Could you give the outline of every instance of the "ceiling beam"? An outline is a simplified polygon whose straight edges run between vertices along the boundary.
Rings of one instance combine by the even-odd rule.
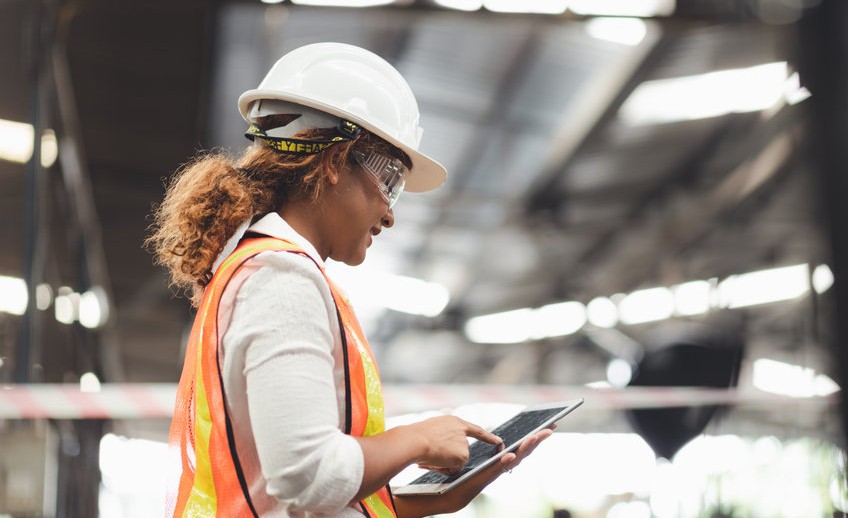
[[[579,110],[574,114],[569,114],[568,120],[563,120],[549,147],[550,153],[544,161],[544,166],[529,190],[523,202],[523,211],[529,215],[542,215],[546,218],[550,211],[565,201],[558,186],[563,174],[571,165],[579,149],[598,136],[613,118],[620,107],[633,91],[649,74],[675,40],[674,36],[660,32],[661,28],[649,32],[645,41],[635,48],[631,57],[602,75],[590,88],[586,88],[587,96],[579,101]]]
[[[800,126],[788,124],[778,132],[753,156],[728,173],[725,178],[706,193],[696,186],[678,190],[674,194],[654,203],[640,214],[633,222],[620,230],[607,242],[602,253],[594,253],[579,266],[583,286],[590,286],[595,294],[607,294],[634,288],[655,275],[664,258],[674,257],[695,242],[716,225],[720,217],[732,210],[776,178],[796,149],[796,141],[800,136]]]

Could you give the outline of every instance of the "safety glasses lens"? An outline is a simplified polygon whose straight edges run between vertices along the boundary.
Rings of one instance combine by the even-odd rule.
[[[375,180],[383,195],[387,198],[390,208],[392,207],[403,190],[405,183],[406,168],[399,159],[384,156],[373,152],[366,154],[354,150],[353,155],[356,160]]]

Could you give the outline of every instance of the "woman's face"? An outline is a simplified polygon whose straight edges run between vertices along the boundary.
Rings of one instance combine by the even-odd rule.
[[[394,213],[389,209],[387,201],[370,175],[359,166],[349,165],[342,170],[336,183],[330,186],[328,194],[328,227],[326,233],[330,247],[329,257],[352,266],[363,262],[368,248],[375,237],[385,228],[391,227],[394,222]]]

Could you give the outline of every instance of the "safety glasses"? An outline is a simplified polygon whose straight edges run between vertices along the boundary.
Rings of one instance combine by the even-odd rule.
[[[388,202],[389,208],[393,207],[404,187],[406,178],[407,169],[399,159],[389,157],[372,152],[366,154],[360,151],[353,150],[352,154],[357,163],[368,172],[371,177],[375,180],[377,185],[381,192]]]

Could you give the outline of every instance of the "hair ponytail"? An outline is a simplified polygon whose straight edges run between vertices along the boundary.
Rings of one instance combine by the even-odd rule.
[[[273,210],[274,195],[256,185],[256,181],[221,151],[199,156],[180,168],[168,183],[164,200],[153,212],[152,232],[144,244],[153,252],[155,263],[167,268],[171,277],[171,283],[179,292],[189,295],[195,305],[199,302],[200,293],[212,278],[211,267],[230,237],[242,222],[267,209]]]

